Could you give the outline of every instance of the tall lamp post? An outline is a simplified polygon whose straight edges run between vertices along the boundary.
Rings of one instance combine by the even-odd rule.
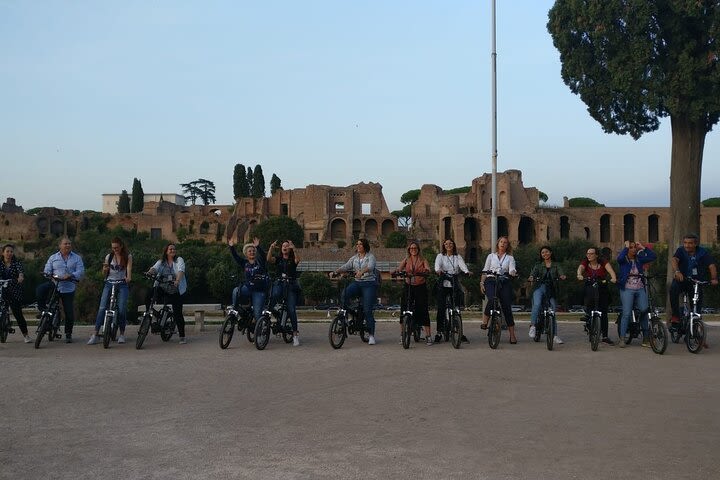
[[[495,252],[498,235],[497,214],[497,116],[497,63],[496,40],[496,0],[491,0],[491,8],[492,12],[491,19],[492,25],[491,29],[492,37],[491,70],[492,79],[491,83],[492,95],[492,164],[491,189],[491,251]]]

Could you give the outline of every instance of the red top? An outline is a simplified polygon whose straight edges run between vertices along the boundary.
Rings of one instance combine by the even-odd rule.
[[[598,269],[593,269],[591,268],[587,259],[582,259],[581,265],[585,267],[583,274],[585,279],[589,279],[591,280],[595,279],[604,280],[607,276],[607,270],[605,269],[606,261],[598,258]]]

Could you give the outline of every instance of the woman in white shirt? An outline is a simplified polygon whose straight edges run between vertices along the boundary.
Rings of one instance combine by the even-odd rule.
[[[502,310],[509,331],[511,344],[517,344],[517,339],[515,333],[513,316],[511,307],[513,298],[512,286],[510,281],[504,281],[497,290],[495,282],[485,282],[487,274],[482,275],[480,287],[482,293],[486,295],[488,301],[484,311],[483,321],[481,328],[486,330],[489,321],[490,307],[495,295],[499,296]],[[517,276],[515,260],[511,254],[512,248],[507,237],[502,236],[498,240],[496,246],[496,253],[492,253],[487,256],[483,271],[492,271],[499,275],[512,276]]]
[[[446,308],[445,301],[447,293],[452,290],[453,286],[452,282],[456,282],[456,304],[462,304],[462,297],[456,275],[461,271],[469,275],[470,273],[462,257],[457,254],[455,242],[451,239],[447,239],[442,243],[441,252],[436,257],[434,265],[435,271],[439,277],[446,273],[454,275],[453,280],[441,280],[443,285],[438,285],[437,310],[437,333],[435,339],[436,343],[442,341],[442,335],[439,333],[444,330],[445,310]],[[467,342],[467,338],[463,334],[462,341]]]

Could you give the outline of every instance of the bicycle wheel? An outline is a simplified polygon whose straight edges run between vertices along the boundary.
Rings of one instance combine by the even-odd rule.
[[[117,341],[119,328],[119,325],[115,319],[117,317],[116,316],[111,324],[111,340],[113,341]]]
[[[143,316],[142,320],[138,329],[136,341],[136,349],[141,349],[144,342],[150,330],[150,327],[152,316],[149,312],[145,312]]]
[[[600,341],[601,334],[600,333],[600,315],[594,314],[591,319],[590,330],[589,334],[591,347],[592,351],[597,351]]]
[[[692,329],[685,337],[688,351],[695,354],[699,353],[702,349],[705,343],[706,334],[705,325],[702,320],[697,319],[692,322]]]
[[[488,339],[489,345],[491,349],[496,349],[500,343],[501,331],[501,322],[499,317],[496,313],[492,313],[489,321],[488,330]]]
[[[109,312],[106,311],[103,324],[103,346],[105,349],[109,348],[110,343],[112,335],[112,318]]]
[[[452,316],[452,310],[448,308],[445,311],[445,315],[443,323],[443,341],[448,342],[450,338],[450,320]],[[446,299],[446,302],[449,302],[449,299]]]
[[[667,348],[668,342],[668,333],[667,328],[664,323],[657,318],[655,318],[650,320],[650,342],[652,350],[657,354],[663,354]]]
[[[338,349],[342,347],[344,343],[346,337],[345,318],[342,314],[338,313],[331,322],[329,332],[329,340],[331,345],[334,349]]]
[[[460,349],[463,334],[462,319],[458,312],[453,312],[450,322],[450,338],[452,346],[456,349]]]
[[[3,308],[2,312],[0,312],[0,343],[6,343],[10,328],[10,323],[9,314],[6,308]]]
[[[412,315],[406,314],[401,317],[401,335],[402,345],[404,349],[409,349],[412,332],[410,331],[414,329]]]
[[[549,351],[553,351],[555,333],[556,335],[555,328],[554,315],[546,315],[545,320],[546,346]]]
[[[171,313],[168,313],[165,322],[162,327],[160,332],[160,336],[162,341],[167,342],[171,339],[174,334],[175,329],[175,325],[173,317]]]
[[[268,343],[271,335],[271,323],[270,319],[268,315],[263,314],[257,322],[255,330],[254,341],[255,346],[259,350],[264,350]]]
[[[40,319],[37,330],[34,345],[37,350],[40,346],[41,342],[47,330],[50,325],[50,320],[47,315],[43,314]]]
[[[282,330],[282,337],[285,343],[289,344],[293,342],[293,337],[294,333],[291,324],[288,319],[288,314],[286,310],[282,310],[281,319],[280,323]]]
[[[221,349],[227,349],[232,339],[235,329],[235,324],[237,320],[235,315],[229,314],[226,318],[221,328],[219,338],[219,345]]]

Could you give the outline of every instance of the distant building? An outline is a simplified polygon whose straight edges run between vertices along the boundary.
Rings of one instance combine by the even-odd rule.
[[[20,206],[17,206],[15,198],[8,197],[5,203],[3,203],[0,209],[3,213],[23,213],[24,209]]]
[[[182,195],[174,193],[144,193],[144,202],[162,202],[160,201],[169,202],[179,206],[184,206],[186,202],[186,198]],[[117,205],[121,194],[102,194],[102,213],[116,214],[118,211]],[[129,192],[128,196],[132,196]]]

